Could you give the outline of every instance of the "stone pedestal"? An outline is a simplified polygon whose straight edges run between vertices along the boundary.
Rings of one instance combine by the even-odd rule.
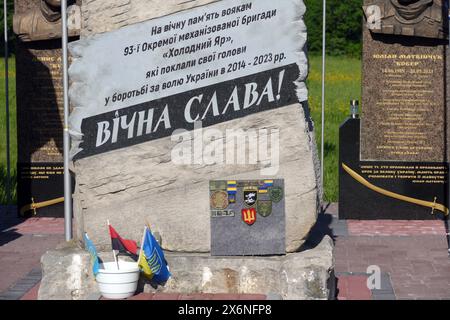
[[[285,300],[319,300],[334,299],[336,286],[334,274],[333,242],[327,235],[318,246],[306,251],[275,257],[242,257],[228,258],[212,257],[206,254],[166,254],[166,258],[171,268],[172,278],[167,282],[166,286],[155,289],[149,284],[141,281],[138,291],[150,292],[179,293],[199,293],[260,294],[280,296]],[[89,253],[73,245],[61,249],[47,252],[41,259],[43,274],[38,297],[41,300],[84,300],[99,296],[98,289],[91,271]],[[106,252],[99,255],[106,261],[111,261],[111,252]]]

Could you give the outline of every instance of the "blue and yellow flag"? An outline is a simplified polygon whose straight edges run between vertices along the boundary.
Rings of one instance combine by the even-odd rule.
[[[143,242],[141,245],[141,252],[139,257],[138,264],[145,277],[159,284],[163,284],[169,279],[171,275],[169,271],[165,260],[164,255],[158,243],[148,228],[146,228]]]
[[[89,238],[87,235],[87,233],[85,233],[84,236],[85,247],[89,252],[91,256],[91,263],[94,276],[95,276],[98,274],[99,270],[99,261],[96,249],[93,243]]]

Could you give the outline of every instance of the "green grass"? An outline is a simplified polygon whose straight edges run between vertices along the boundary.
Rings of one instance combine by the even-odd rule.
[[[350,99],[361,100],[361,62],[359,59],[344,57],[327,57],[326,70],[325,118],[324,157],[324,183],[325,191],[324,200],[334,202],[338,200],[338,168],[339,146],[339,127],[345,119],[350,115]],[[315,123],[316,133],[316,138],[318,149],[321,150],[321,85],[322,63],[321,57],[314,56],[310,58],[310,73],[307,81],[309,92],[309,103],[312,117]]]
[[[17,154],[16,114],[16,81],[15,62],[14,58],[9,58],[9,80],[10,124],[10,144],[11,150],[10,154],[11,164],[11,180],[12,198],[14,204],[17,200],[16,192],[17,182],[16,172]],[[6,187],[7,176],[6,127],[6,116],[5,93],[5,86],[4,59],[0,58],[0,99],[1,103],[0,114],[0,204],[7,204]]]
[[[358,59],[343,57],[327,57],[326,93],[326,114],[325,119],[326,123],[325,138],[325,201],[338,201],[338,156],[339,144],[338,137],[340,124],[345,120],[349,113],[349,100],[354,99],[360,99],[361,69],[361,63]],[[321,57],[310,56],[310,72],[308,80],[309,100],[312,117],[315,123],[317,144],[320,151],[321,131]],[[0,58],[0,99],[1,103],[0,120],[0,203],[6,203],[5,183],[6,179],[6,120],[4,86],[4,60]],[[16,186],[17,182],[16,175],[17,150],[16,129],[15,63],[13,57],[9,61],[10,93],[10,118],[11,140],[11,163],[13,187],[13,201],[16,202]]]

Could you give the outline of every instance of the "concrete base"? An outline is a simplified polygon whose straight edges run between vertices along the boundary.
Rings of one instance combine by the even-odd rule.
[[[164,287],[155,287],[141,279],[140,290],[146,292],[182,293],[186,294],[199,293],[260,294],[279,296],[286,300],[317,300],[334,299],[335,293],[333,243],[330,237],[326,236],[317,247],[309,250],[284,256],[266,257],[212,257],[207,254],[165,254],[173,276]],[[72,246],[48,252],[41,258],[43,274],[39,295],[39,300],[56,299],[77,300],[90,299],[98,290],[89,265],[89,254],[85,251]],[[112,260],[111,253],[101,253],[100,256],[106,261]]]

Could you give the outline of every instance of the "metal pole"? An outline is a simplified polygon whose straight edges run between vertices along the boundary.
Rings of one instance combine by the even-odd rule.
[[[4,51],[5,59],[4,57],[5,65],[5,94],[6,116],[6,152],[7,168],[6,187],[6,191],[8,210],[11,203],[11,179],[10,148],[10,128],[9,105],[9,71],[8,58],[9,54],[8,45],[8,36],[7,13],[7,0],[4,0]]]
[[[72,238],[72,203],[71,178],[69,168],[70,159],[69,158],[70,142],[68,118],[69,116],[68,82],[68,55],[67,51],[68,43],[67,14],[67,0],[62,0],[61,3],[62,29],[62,46],[63,80],[64,102],[64,175],[64,207],[65,229],[65,240],[69,242]]]
[[[324,149],[325,117],[325,82],[326,64],[325,66],[326,60],[326,4],[326,0],[323,0],[323,18],[322,53],[322,99],[321,132],[321,176],[322,198],[322,209],[323,207],[323,198],[325,193],[324,180],[324,153],[325,147]]]

